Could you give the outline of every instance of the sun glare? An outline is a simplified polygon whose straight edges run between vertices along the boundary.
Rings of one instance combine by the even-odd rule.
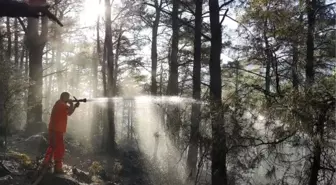
[[[85,0],[84,6],[83,10],[81,14],[81,22],[84,24],[92,24],[96,21],[98,16],[102,16],[104,13],[104,5],[102,1],[100,4],[98,0]]]

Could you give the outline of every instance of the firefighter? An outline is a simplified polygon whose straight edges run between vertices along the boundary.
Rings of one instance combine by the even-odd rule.
[[[67,125],[67,117],[73,114],[76,108],[80,106],[79,102],[74,103],[70,98],[70,94],[68,92],[64,92],[60,94],[60,98],[54,105],[51,113],[49,125],[48,129],[49,131],[49,146],[47,149],[43,163],[44,165],[48,167],[53,157],[55,164],[54,169],[54,173],[63,174],[64,172],[62,167],[63,159],[65,151],[64,140],[64,135],[66,131]],[[66,105],[69,104],[70,106]]]

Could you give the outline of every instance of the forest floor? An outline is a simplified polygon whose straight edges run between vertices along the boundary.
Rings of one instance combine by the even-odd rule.
[[[44,179],[41,181],[40,185],[49,184],[47,185],[72,184],[91,184],[128,185],[149,185],[153,184],[148,172],[149,171],[146,164],[147,162],[139,150],[129,145],[118,146],[118,152],[116,152],[114,156],[109,156],[85,151],[81,145],[75,144],[75,142],[69,141],[66,144],[66,153],[64,161],[64,168],[67,173],[66,178],[60,177],[57,180],[51,173],[46,175]],[[31,184],[29,179],[36,166],[38,160],[43,154],[47,144],[45,139],[46,134],[39,134],[30,137],[26,137],[18,135],[14,135],[8,138],[7,144],[8,148],[5,152],[1,151],[0,156],[1,160],[0,173],[0,184],[12,185],[17,184],[23,185],[27,184]]]

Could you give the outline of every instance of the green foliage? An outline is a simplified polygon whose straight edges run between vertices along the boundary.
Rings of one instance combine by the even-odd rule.
[[[103,166],[97,161],[93,161],[90,167],[89,168],[89,173],[92,175],[96,175],[98,174],[103,170]]]
[[[24,99],[23,93],[25,93],[29,86],[28,79],[22,74],[18,72],[17,68],[18,67],[7,61],[0,61],[0,107],[0,116],[1,114],[0,121],[0,126],[2,131],[5,131],[7,128],[7,131],[11,132],[18,129],[21,125],[22,120],[24,115],[21,113],[24,108],[22,102]],[[0,53],[1,56],[1,50]]]
[[[22,167],[27,168],[32,168],[33,166],[32,160],[30,158],[27,154],[17,152],[13,151],[9,151],[9,155],[13,156],[15,160],[16,159],[22,166]]]

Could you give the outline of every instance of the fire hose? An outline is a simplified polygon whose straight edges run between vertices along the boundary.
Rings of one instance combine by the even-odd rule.
[[[69,102],[76,103],[80,103],[81,102],[86,103],[87,101],[87,99],[86,98],[80,99],[75,98],[77,97],[72,97],[75,99],[70,99]]]

